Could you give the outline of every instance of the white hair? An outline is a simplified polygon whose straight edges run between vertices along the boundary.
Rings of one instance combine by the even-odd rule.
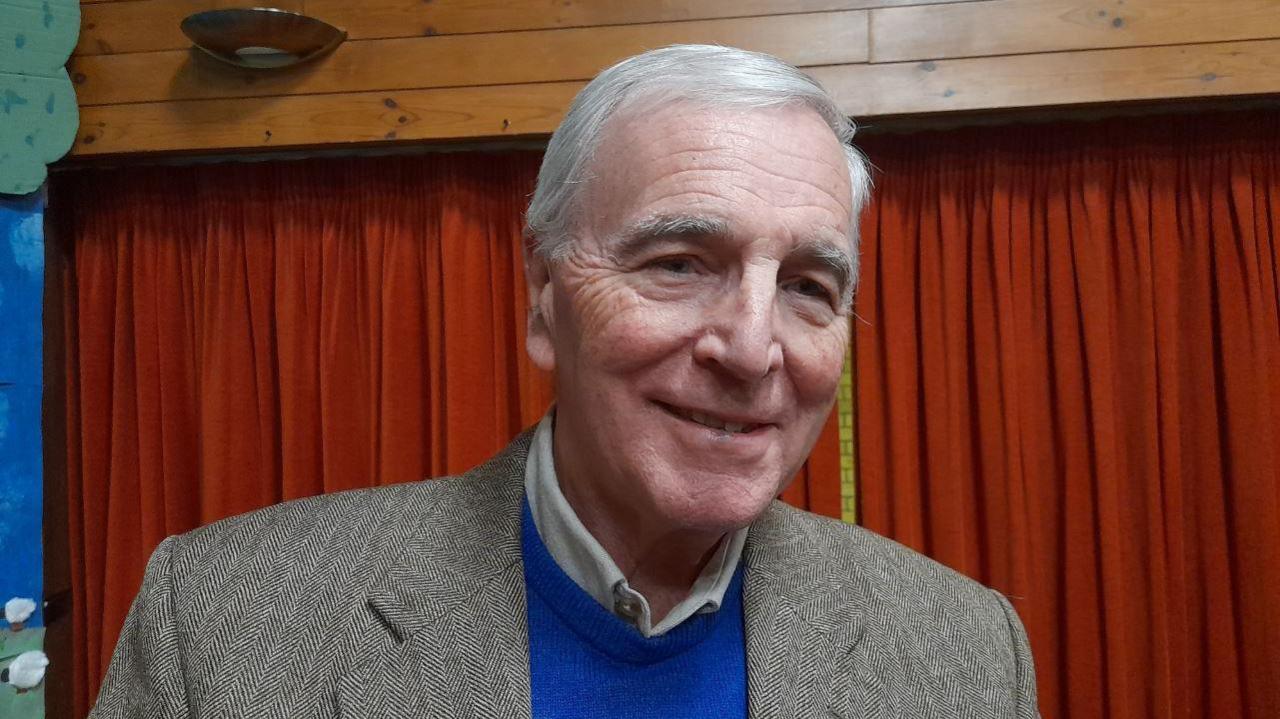
[[[603,71],[577,94],[559,128],[553,133],[544,156],[526,218],[525,234],[534,242],[535,251],[549,260],[564,256],[577,218],[580,189],[588,179],[587,167],[611,118],[641,101],[653,103],[685,101],[716,108],[758,109],[797,105],[813,108],[826,122],[844,148],[852,191],[850,234],[856,279],[858,218],[870,195],[871,181],[867,161],[851,143],[856,128],[820,84],[791,65],[767,54],[714,45],[672,45],[628,58]]]

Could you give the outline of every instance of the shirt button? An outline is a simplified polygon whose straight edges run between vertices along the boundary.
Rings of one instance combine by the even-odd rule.
[[[639,600],[635,597],[629,594],[620,583],[614,587],[614,612],[619,615],[633,622],[641,616],[642,612],[642,608]]]

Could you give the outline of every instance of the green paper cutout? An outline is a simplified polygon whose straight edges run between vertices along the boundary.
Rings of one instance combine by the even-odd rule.
[[[39,188],[47,176],[46,165],[62,157],[72,146],[78,129],[79,119],[73,86],[64,66],[76,44],[79,35],[80,9],[77,0],[0,0],[0,193],[27,194]]]
[[[35,688],[19,694],[14,686],[7,684],[0,684],[0,719],[44,719],[44,700],[45,682]],[[32,628],[14,632],[6,628],[0,630],[0,669],[7,667],[15,657],[26,651],[43,648],[44,628]],[[52,669],[51,665],[46,671],[46,675]]]

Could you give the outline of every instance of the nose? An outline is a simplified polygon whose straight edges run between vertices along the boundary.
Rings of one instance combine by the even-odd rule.
[[[706,327],[694,344],[694,360],[705,366],[714,366],[743,382],[757,382],[782,367],[783,351],[777,336],[775,309],[777,289],[773,271],[768,268],[760,267],[744,273],[741,281],[734,291],[726,292],[704,316]]]

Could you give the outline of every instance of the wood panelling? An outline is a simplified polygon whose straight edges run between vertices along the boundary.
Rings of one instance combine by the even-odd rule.
[[[135,0],[115,2],[96,2],[89,4],[82,0],[82,28],[75,54],[79,56],[188,48],[192,44],[180,30],[180,23],[187,16],[198,11],[223,7],[245,7],[246,3],[233,0],[205,0],[198,2],[187,0]],[[303,0],[273,0],[263,5],[298,12],[303,11]]]
[[[371,93],[117,105],[84,108],[82,130],[75,152],[80,155],[160,151],[274,148],[348,142],[366,143],[543,135],[553,130],[582,82]],[[1136,49],[1099,50],[920,63],[854,64],[815,68],[810,72],[832,91],[845,110],[855,117],[1144,99],[1253,94],[1275,91],[1275,78],[1280,72],[1280,40]]]
[[[584,82],[405,91],[394,93],[362,93],[97,106],[82,109],[81,134],[73,152],[82,156],[134,152],[236,149],[262,149],[333,144],[527,136],[550,133],[557,125],[572,98]]]
[[[1083,49],[1128,47],[1243,40],[1280,37],[1280,0],[998,0],[989,0],[961,5],[900,7],[873,11],[871,21],[872,63],[1048,52]]]
[[[867,10],[702,21],[346,42],[321,62],[276,72],[246,72],[186,50],[78,57],[69,64],[81,106],[172,100],[290,95],[585,80],[616,61],[641,51],[674,43],[707,42],[731,45],[774,54],[800,67],[865,62],[867,58]]]
[[[599,0],[580,1],[552,0],[475,0],[464,2],[409,0],[274,0],[270,6],[308,13],[347,31],[350,39],[355,40],[684,21],[900,6],[965,2],[972,0]],[[182,19],[193,12],[221,7],[242,7],[250,4],[240,0],[133,0],[126,2],[97,2],[83,6],[83,27],[76,53],[82,55],[185,49],[191,44],[178,27]]]
[[[831,89],[846,111],[858,118],[1124,101],[1280,93],[1280,0],[653,0],[367,0],[285,0],[287,4],[349,29],[352,38],[331,55],[312,64],[274,73],[235,70],[189,53],[176,24],[186,13],[232,0],[106,0],[84,4],[84,39],[71,67],[82,107],[82,127],[73,154],[82,156],[142,152],[183,152],[539,136],[554,130],[575,91],[601,68],[637,51],[677,42],[717,42],[770,52],[805,68]]]
[[[811,73],[835,95],[849,114],[856,117],[1163,99],[1280,93],[1280,40],[1081,51],[904,63],[817,68]]]

